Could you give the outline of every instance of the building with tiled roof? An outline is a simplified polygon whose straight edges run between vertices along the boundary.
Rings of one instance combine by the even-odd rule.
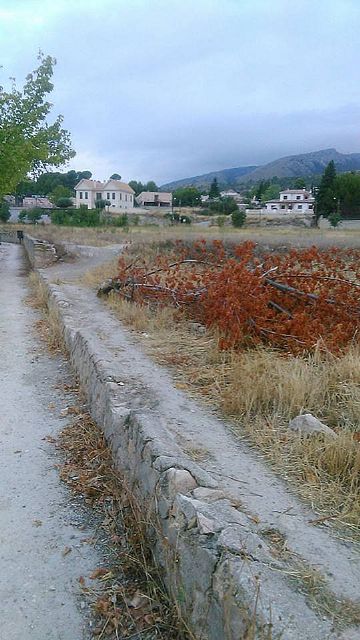
[[[95,208],[97,200],[105,200],[111,203],[107,207],[109,213],[120,213],[127,209],[132,209],[134,206],[134,191],[128,184],[119,180],[111,179],[104,182],[88,179],[82,179],[75,187],[75,203],[76,207],[85,206],[90,209]]]

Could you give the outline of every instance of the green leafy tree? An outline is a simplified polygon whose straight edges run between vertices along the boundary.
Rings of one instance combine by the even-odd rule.
[[[51,202],[56,206],[60,207],[65,206],[61,204],[58,202],[64,199],[70,200],[70,206],[72,203],[70,199],[72,195],[72,191],[69,188],[59,184],[53,190],[49,195],[48,197]]]
[[[117,174],[119,173],[115,173],[110,176],[110,180],[121,180],[121,175]]]
[[[215,177],[212,182],[210,187],[209,194],[209,198],[212,199],[219,198],[220,196],[220,190],[218,184],[217,178]]]
[[[300,177],[297,177],[294,183],[294,188],[297,189],[305,189],[306,187],[306,183],[304,178]]]
[[[52,104],[46,98],[53,88],[51,80],[55,63],[54,57],[39,55],[39,67],[27,76],[23,89],[19,91],[14,82],[7,92],[3,87],[0,91],[0,196],[13,191],[21,180],[24,180],[29,172],[40,172],[51,166],[59,166],[75,155],[71,147],[69,133],[62,128],[63,116],[58,116],[53,123],[49,122],[49,116]]]
[[[264,203],[270,200],[277,199],[279,198],[280,193],[280,189],[281,189],[279,184],[271,184],[265,189],[267,190],[263,191],[260,198],[262,203]]]
[[[188,206],[193,207],[199,205],[201,200],[201,196],[200,192],[197,188],[193,187],[183,187],[178,189],[173,192],[173,204],[176,206]]]
[[[145,187],[142,182],[132,180],[128,183],[135,193],[135,196],[138,196],[141,192],[146,190]]]
[[[154,181],[148,181],[147,183],[143,183],[140,181],[132,180],[127,184],[134,190],[135,194],[135,196],[137,196],[142,192],[144,191],[157,192],[160,190]]]
[[[255,189],[254,191],[254,195],[256,199],[256,200],[261,201],[264,193],[268,190],[272,183],[268,180],[262,180]]]
[[[25,179],[18,184],[15,191],[15,195],[18,196],[22,197],[31,196],[36,193],[37,193],[36,186],[36,182],[32,180],[28,179]]]
[[[46,212],[40,208],[36,208],[35,206],[35,208],[27,210],[26,213],[26,219],[33,224],[35,224],[40,220],[42,216]]]
[[[108,200],[104,199],[100,199],[95,201],[95,205],[96,209],[100,210],[104,210],[106,206],[110,206],[111,202]]]
[[[235,200],[230,196],[229,196],[209,203],[207,206],[205,204],[206,215],[220,214],[229,215],[238,210],[238,207]]]
[[[153,192],[157,192],[160,190],[154,181],[148,181],[144,189],[146,191]]]
[[[9,203],[4,200],[0,203],[0,221],[4,223],[8,222],[10,218],[10,208]]]
[[[328,218],[328,215],[336,211],[337,207],[336,196],[336,170],[334,161],[330,161],[323,174],[316,196],[316,216],[318,219],[321,215]]]
[[[348,172],[337,176],[335,182],[335,195],[337,204],[337,208],[341,211],[342,216],[346,218],[360,218],[360,174],[353,172]]]
[[[339,224],[341,222],[342,218],[340,211],[336,210],[336,211],[331,212],[328,217],[328,220],[333,228],[335,229]]]
[[[233,212],[231,217],[233,226],[237,228],[239,228],[243,226],[246,220],[246,214],[244,210],[242,210],[238,209],[238,210]]]
[[[34,185],[32,192],[41,195],[47,196],[57,188],[55,187],[61,186],[65,187],[71,191],[71,195],[73,195],[73,191],[76,184],[82,179],[90,179],[93,174],[89,171],[78,172],[74,170],[71,170],[65,173],[57,172],[47,172],[39,176],[37,180],[33,185]]]
[[[68,197],[59,197],[57,200],[56,205],[57,207],[65,209],[73,206],[73,202],[72,198]]]

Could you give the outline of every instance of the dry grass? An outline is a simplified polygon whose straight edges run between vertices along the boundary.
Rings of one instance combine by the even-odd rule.
[[[160,572],[155,563],[149,543],[148,528],[153,525],[147,515],[128,488],[125,480],[114,467],[111,452],[99,427],[93,422],[88,414],[79,412],[73,423],[66,427],[60,435],[57,445],[64,454],[64,462],[60,472],[62,480],[67,483],[74,492],[81,495],[97,514],[108,540],[113,561],[105,567],[99,567],[86,579],[80,579],[83,592],[90,599],[96,618],[96,623],[93,633],[99,639],[104,636],[115,639],[141,637],[151,640],[194,640],[193,636],[181,619],[176,605],[167,596]],[[95,579],[101,582],[96,586]]]
[[[121,321],[136,330],[146,350],[157,362],[170,368],[174,376],[176,385],[215,407],[230,420],[234,434],[240,438],[247,437],[283,475],[293,483],[299,493],[331,521],[346,526],[350,535],[354,535],[360,522],[360,445],[357,440],[360,422],[360,348],[354,347],[341,357],[319,353],[303,358],[283,355],[264,348],[241,353],[219,351],[217,336],[209,332],[204,335],[198,333],[196,324],[177,320],[172,309],[155,311],[122,300],[116,295],[111,295],[109,303]],[[311,438],[300,437],[287,430],[288,421],[303,411],[313,413],[340,434],[336,440],[315,436]]]
[[[117,228],[102,227],[94,228],[64,227],[66,226],[48,225],[26,225],[22,227],[24,231],[41,239],[45,239],[54,243],[66,242],[94,246],[102,246],[121,243],[128,241],[135,243],[144,242],[165,242],[169,240],[187,239],[198,240],[202,238],[212,239],[220,239],[226,242],[236,243],[246,240],[250,240],[271,246],[286,245],[286,246],[303,247],[315,245],[324,247],[334,245],[345,247],[360,247],[360,230],[339,230],[311,229],[291,227],[256,227],[252,226],[239,229],[228,227],[220,229],[216,227],[200,227],[196,225],[164,226],[157,227],[153,225],[132,227],[127,231]],[[11,225],[11,228],[20,228],[20,225]]]
[[[80,282],[92,288],[97,289],[100,283],[104,281],[113,277],[117,270],[117,259],[114,258],[108,262],[102,264],[88,271],[80,278]]]
[[[29,281],[31,292],[27,299],[27,303],[42,311],[42,318],[37,321],[37,328],[46,342],[49,349],[52,353],[64,352],[65,348],[63,335],[59,325],[58,318],[54,311],[48,308],[48,292],[46,286],[35,272],[31,272],[29,276]]]

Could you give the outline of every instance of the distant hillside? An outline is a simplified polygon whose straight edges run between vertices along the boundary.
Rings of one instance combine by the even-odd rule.
[[[360,169],[360,153],[346,154],[342,154],[333,149],[326,149],[315,152],[284,157],[260,167],[259,167],[246,176],[247,180],[258,181],[264,179],[269,179],[275,176],[281,177],[307,177],[322,174],[328,163],[333,160],[338,171],[342,172]]]
[[[335,163],[336,169],[340,172],[355,170],[360,170],[360,153],[342,154],[333,149],[327,149],[319,151],[284,157],[262,166],[250,166],[227,169],[184,179],[178,180],[162,185],[162,189],[174,190],[179,187],[186,186],[195,186],[200,189],[208,188],[215,176],[221,186],[236,187],[250,181],[256,182],[276,176],[280,178],[305,177],[322,174],[326,166],[332,159]]]
[[[217,178],[219,184],[225,186],[231,186],[239,182],[240,179],[257,169],[256,165],[252,166],[248,166],[221,170],[212,172],[198,176],[172,181],[161,186],[161,189],[166,190],[170,190],[172,191],[178,188],[186,186],[194,186],[199,189],[208,188],[215,177]]]

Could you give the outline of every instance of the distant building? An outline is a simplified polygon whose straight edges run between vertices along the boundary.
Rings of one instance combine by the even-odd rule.
[[[40,208],[49,209],[54,207],[54,204],[46,197],[42,196],[38,196],[27,196],[22,199],[22,207],[26,209]]]
[[[233,198],[237,203],[242,202],[243,199],[241,195],[233,189],[228,189],[220,192],[220,194],[222,198],[229,197]]]
[[[96,207],[96,201],[101,200],[106,200],[110,202],[108,208],[110,213],[120,213],[127,209],[134,208],[134,190],[126,183],[112,179],[104,182],[88,179],[82,179],[75,187],[75,205],[77,209],[81,206],[87,206],[87,208],[92,209]]]
[[[311,193],[304,189],[286,189],[288,190],[281,191],[279,199],[271,200],[265,203],[266,211],[278,211],[285,214],[288,213],[294,213],[298,214],[305,213],[313,213],[315,199]]]
[[[172,207],[172,193],[160,192],[148,192],[142,192],[136,197],[136,201],[139,206],[146,207]]]

